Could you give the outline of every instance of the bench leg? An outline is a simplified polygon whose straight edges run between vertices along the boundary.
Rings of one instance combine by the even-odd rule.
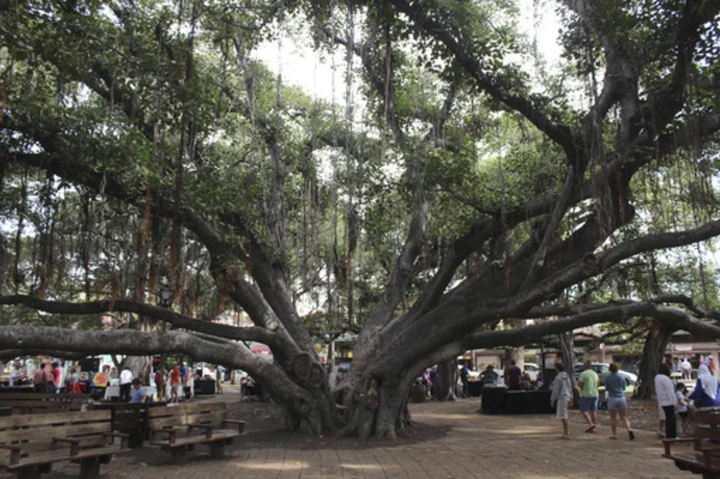
[[[186,462],[185,447],[177,447],[173,448],[170,448],[169,452],[170,454],[170,460],[171,464],[176,465],[181,465]]]
[[[133,433],[132,435],[131,433],[128,442],[128,447],[133,448],[142,448],[144,440],[144,436],[143,433]]]
[[[210,450],[210,457],[214,459],[220,459],[224,457],[224,452],[225,446],[224,442],[217,441],[209,444]]]
[[[40,479],[43,471],[37,466],[23,468],[16,471],[17,479]]]
[[[95,479],[99,476],[100,470],[100,458],[88,458],[90,459],[85,459],[80,462],[80,479]]]

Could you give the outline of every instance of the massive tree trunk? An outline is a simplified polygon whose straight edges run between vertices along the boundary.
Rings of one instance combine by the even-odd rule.
[[[635,392],[635,396],[642,399],[651,399],[655,393],[654,386],[654,379],[658,372],[659,367],[663,361],[666,348],[673,331],[670,327],[654,324],[647,333],[643,349],[643,355],[639,367],[639,386]]]
[[[456,386],[458,378],[458,362],[456,358],[442,362],[438,364],[434,389],[434,398],[441,401],[452,401],[456,399]]]

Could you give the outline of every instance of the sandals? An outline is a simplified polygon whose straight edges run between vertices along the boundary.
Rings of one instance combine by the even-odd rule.
[[[630,440],[634,440],[635,439],[635,435],[634,431],[630,430],[629,432],[628,430],[628,435]]]
[[[583,431],[586,433],[595,433],[596,425],[594,425]]]

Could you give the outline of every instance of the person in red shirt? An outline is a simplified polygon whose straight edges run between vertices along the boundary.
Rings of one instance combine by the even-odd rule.
[[[171,396],[170,403],[175,403],[179,402],[179,393],[181,385],[181,373],[177,363],[173,363],[173,368],[170,374]]]
[[[53,392],[59,393],[62,386],[61,381],[62,373],[59,367],[59,363],[56,362],[52,364],[52,372],[51,370],[52,378],[52,383],[53,381],[55,391]]]

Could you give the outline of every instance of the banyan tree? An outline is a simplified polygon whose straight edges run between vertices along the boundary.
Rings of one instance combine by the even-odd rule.
[[[3,216],[0,250],[0,350],[4,357],[29,353],[145,355],[175,353],[248,371],[286,411],[287,426],[314,433],[339,432],[392,437],[410,422],[406,403],[411,382],[425,367],[450,360],[470,348],[523,345],[592,324],[636,325],[650,331],[679,328],[712,338],[720,337],[714,321],[714,270],[707,252],[720,230],[717,187],[720,71],[718,25],[720,2],[567,0],[554,3],[447,0],[112,0],[12,0],[0,3],[0,210]],[[344,331],[357,335],[349,375],[337,388],[327,381],[314,343]],[[563,53],[554,66],[543,61],[536,39],[546,33],[519,25],[520,8],[558,12]],[[270,363],[248,349],[252,340],[270,346],[274,360]],[[304,71],[288,72],[284,60],[304,50]],[[315,91],[307,91],[288,80],[292,75],[314,79]],[[161,286],[172,290],[172,306],[161,307],[156,295]]]

